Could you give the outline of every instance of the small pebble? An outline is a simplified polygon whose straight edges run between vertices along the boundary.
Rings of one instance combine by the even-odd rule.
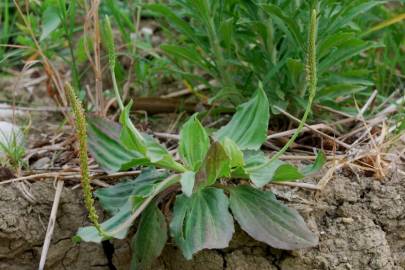
[[[353,218],[342,218],[342,222],[348,224],[354,223],[352,222],[354,221]]]
[[[51,161],[49,157],[44,157],[34,162],[31,167],[33,169],[41,170],[42,169],[46,169],[50,167],[51,163]]]

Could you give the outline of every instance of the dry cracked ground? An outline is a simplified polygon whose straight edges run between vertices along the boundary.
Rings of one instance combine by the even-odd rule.
[[[180,252],[172,243],[168,243],[162,255],[152,269],[171,270],[185,269],[232,270],[310,270],[318,269],[357,270],[367,269],[392,270],[405,269],[405,178],[395,175],[382,181],[371,178],[348,176],[338,176],[332,179],[324,190],[316,195],[314,192],[288,188],[279,188],[275,191],[279,198],[297,209],[305,218],[311,229],[320,235],[320,245],[311,249],[289,252],[273,249],[253,240],[241,232],[236,233],[230,247],[224,250],[211,250],[200,252],[190,261],[184,260]],[[52,181],[38,181],[27,186],[34,197],[29,199],[22,195],[18,184],[0,185],[0,269],[16,270],[37,269],[42,245],[53,200],[54,188]],[[71,239],[78,227],[86,224],[86,211],[82,203],[80,190],[65,188],[62,194],[54,235],[48,256],[47,269],[129,269],[130,251],[129,241],[114,241],[109,249],[115,249],[110,260],[111,251],[106,254],[101,246],[87,243],[75,244]]]

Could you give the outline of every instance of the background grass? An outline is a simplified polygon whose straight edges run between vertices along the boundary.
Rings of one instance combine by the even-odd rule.
[[[107,56],[103,35],[98,29],[107,15],[112,21],[119,64],[115,68],[118,85],[124,97],[160,95],[163,89],[187,87],[193,90],[202,84],[211,90],[207,96],[210,102],[219,101],[223,104],[237,105],[251,95],[257,88],[258,84],[262,83],[270,101],[272,113],[276,114],[275,105],[298,115],[306,108],[307,95],[305,82],[307,33],[310,9],[317,6],[319,26],[317,47],[319,83],[314,103],[350,113],[355,112],[353,95],[360,104],[366,100],[374,89],[378,90],[377,102],[382,103],[394,93],[401,96],[405,75],[404,36],[405,24],[401,18],[405,11],[403,1],[323,0],[316,1],[260,0],[245,1],[201,0],[141,1],[103,1],[96,8],[91,1],[46,0],[41,2],[1,1],[0,5],[1,35],[0,60],[3,73],[9,68],[20,69],[25,61],[36,60],[44,61],[39,51],[38,45],[50,63],[61,63],[67,66],[73,86],[79,94],[80,98],[90,105],[89,110],[95,110],[98,106],[88,95],[83,83],[95,89],[94,95],[100,99],[112,97],[112,83],[106,74]],[[197,99],[205,101],[205,96],[196,95]],[[157,21],[159,26],[146,22]],[[102,82],[97,82],[97,77],[102,78]],[[16,7],[17,2],[21,12]]]

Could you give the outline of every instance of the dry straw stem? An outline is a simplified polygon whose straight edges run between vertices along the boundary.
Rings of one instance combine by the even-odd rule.
[[[0,182],[0,186],[1,185],[12,183],[29,180],[39,180],[43,179],[56,178],[60,179],[67,180],[81,179],[82,175],[78,174],[74,171],[65,171],[63,172],[50,172],[34,174],[24,176],[7,180]],[[117,179],[132,176],[136,176],[140,174],[142,170],[135,170],[133,171],[124,172],[120,172],[109,174],[101,173],[97,173],[90,175],[91,183],[96,184],[100,186],[106,185],[96,180],[99,179]],[[164,171],[164,169],[159,169],[156,171]],[[75,170],[75,168],[70,168],[70,170]]]
[[[77,138],[79,142],[79,156],[81,171],[81,181],[84,195],[85,205],[89,213],[89,218],[96,228],[101,235],[106,236],[98,221],[98,216],[96,210],[94,206],[94,200],[92,196],[90,181],[90,176],[88,164],[87,145],[87,141],[86,122],[85,117],[82,106],[80,102],[76,96],[74,91],[72,87],[67,83],[65,89],[73,111],[75,117],[76,133]]]
[[[314,132],[319,134],[333,141],[337,144],[344,147],[344,148],[348,149],[352,146],[350,145],[345,143],[325,133],[310,126],[310,125],[305,124],[303,125]],[[300,120],[287,112],[284,110],[277,106],[275,106],[279,111],[288,117],[294,120],[295,121],[302,123],[302,120]]]
[[[56,190],[54,200],[52,207],[51,214],[49,220],[45,239],[43,245],[40,261],[39,268],[37,269],[42,270],[43,270],[45,266],[46,259],[53,233],[55,224],[56,222],[56,217],[60,199],[64,184],[64,182],[62,181],[58,181]]]
[[[104,100],[103,93],[102,76],[101,53],[101,48],[100,21],[98,16],[99,12],[100,0],[92,0],[89,9],[86,3],[87,12],[84,24],[84,34],[85,38],[90,37],[92,38],[92,52],[89,48],[87,42],[84,42],[84,47],[90,64],[93,70],[95,77],[95,105],[98,113],[102,114],[104,110]],[[93,52],[94,57],[91,56]]]

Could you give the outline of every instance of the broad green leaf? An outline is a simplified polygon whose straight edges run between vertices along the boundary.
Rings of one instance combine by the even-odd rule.
[[[326,162],[326,157],[323,151],[320,151],[317,155],[317,156],[314,163],[310,165],[309,165],[302,170],[302,173],[305,175],[310,175],[315,173],[321,170],[321,169]]]
[[[260,166],[269,161],[269,159],[265,156],[263,152],[259,151],[247,151],[244,153],[245,165],[244,170],[247,175],[255,186],[259,188],[263,187],[274,179],[275,173],[280,166],[284,164],[281,160],[276,160],[270,164],[264,167],[256,169],[256,167]]]
[[[264,186],[274,180],[275,175],[278,168],[280,168],[283,164],[284,163],[279,160],[275,160],[275,161],[268,165],[268,166],[258,169],[250,170],[246,169],[249,178],[256,187],[260,188]]]
[[[120,121],[123,127],[121,131],[120,136],[121,141],[128,149],[137,151],[144,154],[144,158],[146,158],[150,163],[158,165],[164,168],[171,169],[177,171],[184,172],[185,168],[179,163],[175,161],[173,157],[167,150],[167,149],[151,136],[146,134],[141,134],[133,125],[129,117],[130,110],[132,103],[131,101],[125,108],[122,112],[120,117]]]
[[[231,168],[239,167],[243,167],[244,165],[244,161],[243,152],[241,151],[236,143],[227,137],[226,136],[222,143],[222,145],[224,149],[230,160],[230,164]]]
[[[223,127],[213,134],[214,138],[220,141],[227,137],[235,142],[241,150],[246,150],[248,149],[255,150],[259,149],[266,139],[269,117],[269,105],[267,97],[262,87],[259,87],[254,96],[249,101],[238,106],[237,110],[235,114],[227,125]]]
[[[197,174],[197,181],[203,186],[208,186],[214,184],[218,178],[223,177],[230,177],[230,160],[222,145],[218,142],[214,142],[211,146],[207,154],[202,166],[200,170]]]
[[[242,178],[249,178],[256,187],[260,188],[264,186],[272,181],[291,181],[301,179],[305,176],[294,166],[279,160],[274,160],[272,163],[268,164],[269,160],[262,151],[245,151],[244,156],[245,166],[239,168],[231,174],[233,177]]]
[[[272,180],[273,181],[281,182],[282,181],[293,181],[304,178],[304,174],[299,171],[298,168],[290,164],[285,163],[278,166],[278,167],[274,173]]]
[[[61,21],[57,7],[50,6],[45,9],[45,10],[42,16],[42,32],[40,37],[40,41],[42,41],[48,37],[51,33],[57,29],[61,22]]]
[[[129,150],[121,143],[119,136],[121,129],[120,125],[111,121],[95,116],[90,116],[87,118],[88,122],[87,128],[88,134],[88,141],[89,151],[91,155],[103,169],[109,172],[124,171],[139,165],[143,165],[149,162],[146,158],[137,151]]]
[[[163,180],[158,182],[153,188],[152,192],[148,193],[147,189],[144,196],[141,192],[139,195],[135,194],[131,194],[128,199],[111,218],[100,224],[102,228],[108,237],[122,239],[126,237],[128,230],[132,225],[133,219],[132,215],[145,200],[152,199],[162,191],[175,184],[179,182],[179,178],[176,174],[168,177]],[[92,242],[99,243],[104,240],[97,230],[94,226],[85,227],[79,228],[77,235],[75,236],[75,240],[82,240],[88,242]],[[143,197],[147,196],[148,198]]]
[[[145,198],[150,195],[154,188],[156,184],[166,178],[169,175],[165,172],[160,172],[153,169],[149,169],[144,171],[137,177],[133,180],[120,183],[110,187],[97,189],[95,192],[95,196],[99,201],[103,209],[107,211],[112,214],[117,213],[122,206],[126,203],[131,195],[137,196],[141,198]]]
[[[113,233],[119,226],[129,218],[133,210],[133,203],[130,197],[125,203],[125,204],[120,207],[119,211],[109,219],[102,223],[101,226],[108,236],[118,239],[124,239],[128,232],[129,227],[125,229],[120,230],[119,232]],[[97,230],[94,226],[89,226],[85,227],[80,227],[75,237],[75,240],[80,241],[100,243],[104,240]]]
[[[182,251],[185,259],[191,259],[193,254],[203,249],[219,249],[227,247],[231,239],[234,232],[234,226],[232,217],[229,212],[228,208],[229,204],[228,199],[222,190],[214,188],[205,188],[196,192],[190,197],[183,195],[178,195],[175,202],[173,214],[173,218],[170,224],[171,234]]]
[[[191,171],[188,171],[181,174],[180,182],[182,190],[182,191],[185,195],[189,197],[192,195],[195,182],[195,172]]]
[[[135,270],[150,269],[153,262],[161,253],[167,241],[167,227],[165,217],[156,205],[153,203],[144,210],[136,233],[133,238],[131,243],[132,249],[131,270]]]
[[[174,158],[163,145],[160,144],[156,139],[149,135],[143,133],[143,137],[145,141],[147,151],[146,152],[146,156],[152,164],[154,164],[164,168],[173,170],[179,172],[183,172],[187,170],[180,164],[181,163],[176,162]]]
[[[179,152],[181,157],[186,164],[188,168],[194,171],[198,171],[208,151],[209,145],[209,138],[204,128],[200,122],[197,118],[197,114],[194,114],[183,126],[180,131]]]
[[[129,119],[123,121],[127,128],[122,128],[116,123],[97,117],[91,117],[89,123],[89,150],[92,155],[102,167],[109,171],[127,170],[137,165],[148,165],[155,164],[165,168],[181,172],[185,171],[184,167],[175,160],[165,147],[159,144],[152,136],[145,134],[138,134],[132,132],[128,124]],[[145,149],[145,154],[142,154],[135,150],[128,150],[137,148],[139,146]],[[126,116],[129,111],[126,111]],[[138,141],[138,135],[140,139]]]
[[[272,193],[258,190],[249,186],[238,186],[230,189],[230,207],[235,218],[238,222],[243,230],[256,240],[261,241],[275,248],[288,250],[292,250],[316,246],[318,243],[318,237],[308,229],[303,219],[296,210],[291,209],[277,201]]]
[[[130,112],[132,104],[132,100],[124,109],[121,113],[120,118],[120,122],[122,126],[122,128],[120,136],[121,141],[128,149],[133,150],[134,150],[141,153],[145,153],[146,149],[145,143],[144,139],[140,133],[133,125],[130,118]]]

